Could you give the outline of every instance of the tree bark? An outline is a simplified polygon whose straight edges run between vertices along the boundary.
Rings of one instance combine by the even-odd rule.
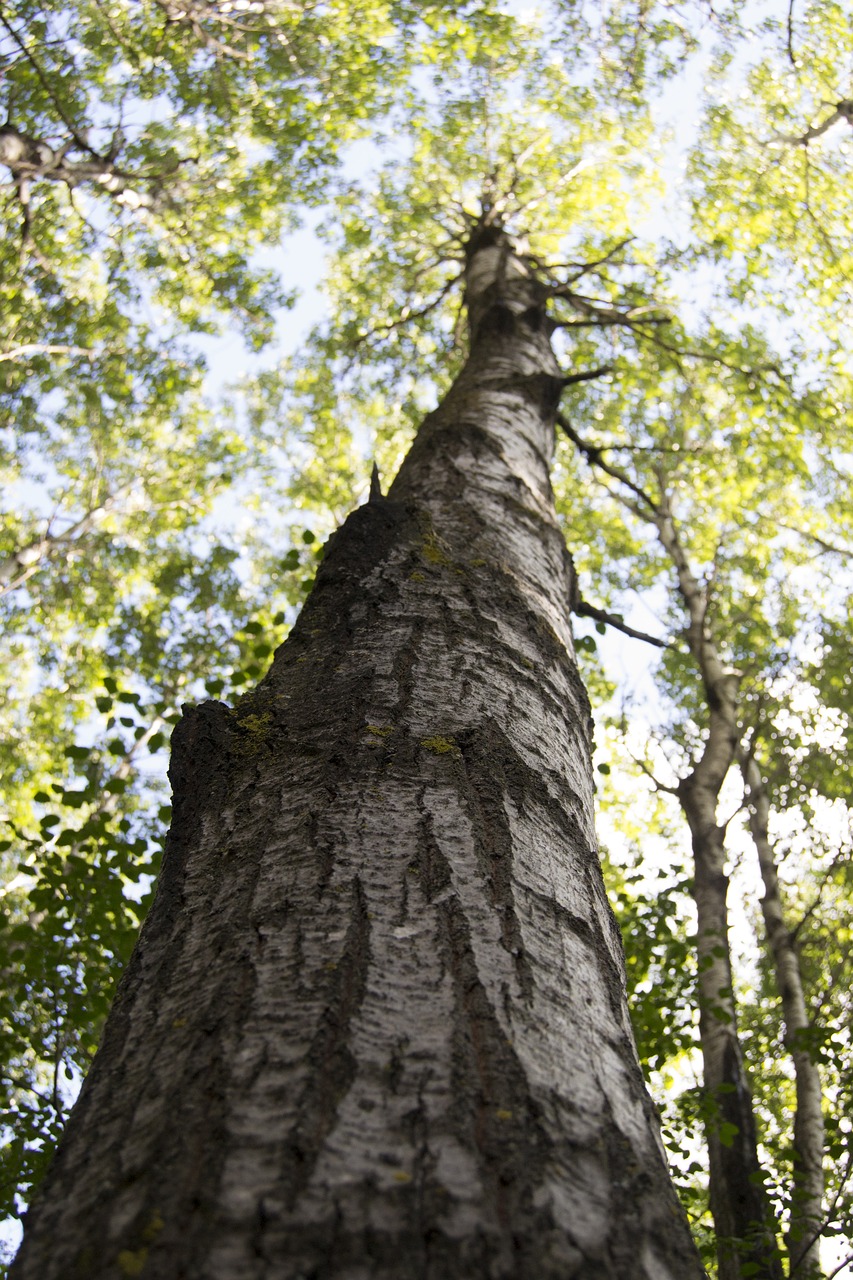
[[[473,1280],[699,1280],[703,1273],[666,1170],[654,1112],[639,1072],[626,1010],[621,942],[604,893],[593,833],[589,707],[574,663],[569,620],[572,569],[556,519],[548,476],[560,379],[538,282],[501,229],[482,226],[467,253],[471,356],[444,402],[425,422],[387,498],[375,496],[333,536],[312,593],[265,681],[233,710],[212,701],[186,711],[173,739],[174,819],[157,896],[52,1170],[34,1201],[13,1280],[105,1280],[132,1275],[166,1280]]]
[[[770,805],[767,788],[756,760],[751,755],[742,759],[742,771],[747,791],[750,829],[758,856],[764,891],[761,907],[777,988],[780,994],[785,1025],[785,1042],[794,1063],[796,1101],[793,1142],[793,1183],[791,1197],[791,1221],[787,1242],[792,1274],[800,1280],[815,1280],[823,1274],[820,1261],[820,1236],[823,1219],[824,1176],[823,1167],[825,1133],[820,1072],[807,1041],[811,1026],[807,1011],[799,959],[793,937],[786,923],[773,846],[769,832]]]

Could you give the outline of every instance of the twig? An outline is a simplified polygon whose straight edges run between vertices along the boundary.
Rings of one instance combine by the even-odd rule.
[[[544,262],[533,255],[528,255],[529,261],[538,269],[552,275],[560,270],[570,270],[575,273],[567,280],[553,287],[562,288],[573,283],[587,274],[612,261],[614,257],[635,240],[635,236],[629,236],[616,244],[610,251],[598,259],[588,262],[579,262],[573,261],[564,263],[550,264]]]
[[[437,308],[461,278],[461,272],[447,280],[436,296],[422,307],[414,310],[405,308],[396,319],[377,325],[357,336],[352,345],[353,353],[367,341],[378,337],[382,334],[387,335],[402,327],[410,321],[424,318]]]
[[[648,765],[642,760],[630,753],[633,761],[652,782],[656,790],[677,796],[679,793],[677,786],[672,786],[662,783],[656,776]]]
[[[813,542],[825,552],[835,554],[846,558],[853,557],[853,549],[846,549],[829,542],[810,531],[801,529],[779,520],[778,526]]]

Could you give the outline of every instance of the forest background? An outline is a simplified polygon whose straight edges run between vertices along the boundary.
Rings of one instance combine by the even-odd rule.
[[[853,28],[843,5],[827,3],[515,5],[291,5],[272,0],[99,0],[70,7],[26,2],[0,8],[2,216],[0,342],[2,793],[1,807],[2,1212],[13,1221],[52,1151],[148,904],[168,814],[168,736],[183,704],[209,695],[231,701],[261,676],[306,595],[325,538],[366,494],[372,460],[389,478],[418,424],[460,363],[458,244],[474,220],[493,209],[542,264],[563,264],[561,353],[580,378],[565,387],[555,485],[583,595],[574,603],[585,678],[597,713],[599,822],[610,892],[626,944],[633,1021],[679,1187],[709,1268],[715,1265],[702,1126],[726,1149],[738,1144],[710,1103],[699,1052],[701,1011],[736,1025],[754,1097],[759,1156],[789,1274],[853,1275],[851,1248],[850,836],[851,270],[848,200],[853,114]],[[702,954],[694,864],[698,790],[716,811],[731,955]],[[322,300],[292,309],[318,236],[324,250]],[[732,749],[707,777],[720,732]]]

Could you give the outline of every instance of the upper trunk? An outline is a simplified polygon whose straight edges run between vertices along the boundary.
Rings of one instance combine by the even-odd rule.
[[[699,1280],[702,1271],[666,1172],[654,1115],[638,1069],[626,1011],[620,941],[603,889],[593,834],[589,710],[572,655],[568,610],[572,569],[556,520],[548,477],[560,383],[537,283],[502,231],[485,229],[470,247],[468,274],[471,356],[442,406],[428,417],[389,494],[356,511],[333,538],[303,613],[260,687],[232,710],[213,702],[188,710],[173,739],[174,821],[157,896],[52,1171],[30,1214],[14,1280],[104,1280],[125,1275],[212,1280],[501,1277],[507,1280]]]

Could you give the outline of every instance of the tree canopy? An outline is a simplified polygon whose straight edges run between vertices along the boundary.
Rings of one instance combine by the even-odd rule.
[[[164,760],[180,704],[208,694],[233,699],[261,675],[304,598],[324,538],[365,494],[372,460],[388,476],[462,360],[461,259],[467,234],[486,213],[521,238],[549,291],[565,383],[555,490],[580,582],[576,630],[598,723],[600,817],[612,900],[624,932],[635,1034],[660,1106],[678,1183],[710,1268],[716,1265],[700,1119],[725,1154],[737,1136],[699,1067],[700,1014],[735,1026],[753,1096],[760,1172],[776,1222],[784,1275],[843,1274],[851,1226],[850,769],[851,362],[845,342],[853,314],[847,196],[853,162],[853,34],[844,5],[791,0],[722,5],[556,0],[536,11],[509,4],[291,4],[271,0],[82,0],[0,6],[2,218],[0,258],[0,463],[5,481],[0,550],[3,805],[0,939],[4,1213],[16,1217],[51,1152],[147,905],[168,810]],[[726,722],[712,796],[729,888],[727,932],[702,944],[691,843],[690,791],[707,775],[722,714]],[[277,337],[301,279],[287,237],[308,218],[326,248],[323,321],[283,355]],[[238,330],[246,345],[242,378],[208,380],[219,335]],[[725,950],[731,987],[715,978]]]

